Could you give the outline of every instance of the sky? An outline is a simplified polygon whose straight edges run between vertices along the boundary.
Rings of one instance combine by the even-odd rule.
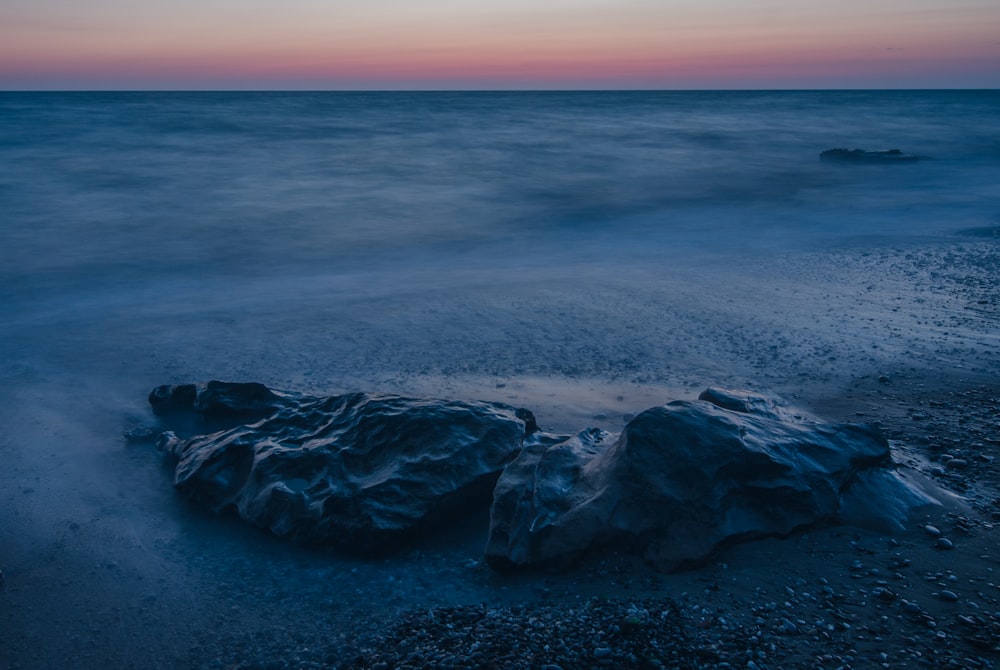
[[[0,90],[222,90],[525,89],[1000,88],[1000,0],[310,0],[0,0]]]

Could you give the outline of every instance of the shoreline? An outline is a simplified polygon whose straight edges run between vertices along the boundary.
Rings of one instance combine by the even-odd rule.
[[[892,444],[896,460],[908,463],[950,490],[963,493],[969,504],[914,520],[904,533],[892,536],[841,526],[826,526],[723,548],[706,566],[669,575],[653,572],[632,556],[591,557],[563,574],[530,572],[508,575],[493,573],[480,560],[485,524],[470,523],[386,560],[355,560],[282,542],[228,517],[209,516],[180,500],[177,506],[205,531],[226,533],[225,542],[255,548],[251,554],[233,555],[229,566],[190,566],[231,577],[193,598],[152,597],[124,610],[108,592],[109,610],[90,609],[100,619],[139,616],[153,632],[166,623],[169,634],[158,642],[174,649],[165,655],[151,639],[135,639],[134,663],[121,656],[111,667],[145,667],[151,651],[162,667],[239,668],[422,667],[466,667],[430,664],[435,653],[456,656],[444,643],[466,628],[502,649],[531,619],[564,628],[568,639],[589,640],[590,652],[529,655],[523,638],[520,659],[497,658],[498,667],[540,667],[528,658],[599,664],[592,650],[610,648],[612,667],[662,667],[628,660],[634,651],[618,633],[594,637],[602,625],[610,631],[628,606],[676,613],[668,636],[679,659],[697,659],[697,665],[673,664],[665,651],[663,667],[746,667],[750,659],[760,668],[869,667],[994,667],[990,658],[1000,643],[1000,589],[994,571],[1000,568],[996,524],[1000,519],[1000,475],[992,465],[1000,450],[994,430],[1000,417],[1000,388],[939,379],[940,390],[902,372],[859,381],[846,393],[809,408],[832,420],[877,419]],[[32,663],[32,639],[24,634],[5,640],[12,668],[56,667],[56,661]],[[33,610],[26,600],[12,606],[11,598],[36,596],[21,589],[17,570],[10,570],[3,594],[10,615]],[[87,654],[85,628],[70,645],[80,667],[96,667],[107,662]],[[936,526],[954,545],[942,550],[924,525]],[[126,565],[96,566],[110,577],[129,572]],[[187,611],[188,621],[169,623],[159,615]],[[941,457],[965,457],[966,467],[948,467]],[[308,580],[329,578],[338,572],[338,579],[322,588]],[[417,639],[408,634],[419,624],[430,633]],[[243,585],[240,575],[244,571],[260,581]],[[392,640],[396,649],[379,645]]]
[[[620,667],[779,668],[922,667],[993,668],[1000,648],[1000,530],[1000,474],[992,466],[1000,451],[1000,438],[973,443],[967,466],[947,467],[948,447],[961,442],[961,434],[986,436],[1000,418],[1000,386],[962,387],[956,380],[935,393],[901,375],[858,381],[849,394],[819,404],[836,420],[876,417],[892,443],[895,458],[965,498],[911,520],[905,532],[890,535],[841,525],[822,525],[785,536],[726,546],[706,565],[680,573],[659,574],[649,570],[636,558],[616,554],[588,559],[561,576],[538,571],[513,578],[537,581],[543,597],[514,603],[495,603],[407,612],[402,621],[350,650],[358,656],[338,668],[394,667],[437,667],[434,662],[454,660],[457,639],[475,640],[493,649],[509,648],[516,638],[526,649],[521,656],[499,653],[496,667]],[[651,625],[643,630],[661,645],[658,650],[620,630],[634,608],[670,612],[674,628],[665,631]],[[552,639],[532,633],[534,625],[557,630],[573,643],[570,649],[545,647]],[[938,410],[932,419],[921,410]],[[489,667],[458,663],[452,667]]]
[[[11,668],[47,668],[327,668],[348,665],[361,654],[371,666],[381,660],[366,649],[397,626],[431,625],[429,611],[452,612],[454,626],[485,608],[522,627],[534,616],[555,625],[560,617],[580,619],[582,606],[593,598],[676,604],[688,648],[715,650],[698,667],[810,668],[821,667],[989,667],[1000,629],[999,551],[995,524],[1000,522],[1000,401],[997,288],[991,278],[1000,261],[996,243],[960,241],[913,250],[833,253],[826,266],[808,271],[799,295],[789,283],[776,287],[795,297],[790,310],[830,295],[822,309],[803,311],[783,349],[771,350],[766,338],[745,330],[704,346],[706,360],[734,345],[744,347],[711,364],[714,371],[743,356],[744,367],[704,376],[719,385],[750,380],[829,421],[877,421],[897,457],[968,500],[969,510],[914,520],[906,532],[892,537],[834,525],[724,548],[709,565],[663,576],[625,556],[592,559],[563,574],[497,575],[480,561],[486,524],[473,522],[385,560],[367,561],[296,547],[227,517],[211,515],[180,498],[171,488],[169,469],[151,447],[115,443],[93,453],[85,449],[121,433],[122,423],[144,415],[143,396],[101,384],[63,391],[71,407],[49,405],[44,386],[63,379],[42,371],[11,374],[13,381],[27,379],[3,415],[15,430],[0,447],[9,458],[4,497],[11,521],[3,531],[5,583],[0,591],[0,658]],[[617,379],[512,373],[517,356],[501,357],[495,340],[496,375],[408,375],[387,365],[372,377],[386,390],[457,398],[485,380],[499,401],[515,393],[529,409],[540,399],[539,421],[549,428],[579,430],[603,413],[611,430],[632,407],[667,391],[695,394],[708,384],[692,384],[700,359],[690,359],[676,377],[639,370]],[[720,332],[720,320],[706,319],[661,327],[666,334],[690,327],[683,344]],[[839,290],[882,268],[881,296]],[[943,550],[923,526],[930,522],[955,545]],[[848,256],[856,263],[831,285],[836,260]],[[127,474],[127,478],[93,482],[85,478],[101,472]],[[809,259],[778,269],[794,278]],[[308,383],[268,379],[269,385],[308,388]],[[571,403],[550,395],[561,390],[579,394]],[[677,314],[695,314],[688,294]],[[476,629],[483,635],[510,634],[499,622],[496,630]],[[97,407],[83,424],[65,414],[82,414]],[[586,649],[603,649],[589,632]],[[601,618],[585,615],[588,632]],[[857,343],[879,344],[877,355]],[[402,637],[400,649],[417,644]]]

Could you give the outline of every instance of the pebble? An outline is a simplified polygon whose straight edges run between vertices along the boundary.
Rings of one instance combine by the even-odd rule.
[[[947,538],[943,537],[939,537],[935,543],[935,548],[941,550],[950,550],[954,548],[953,542]]]
[[[948,590],[943,590],[939,592],[939,597],[943,600],[951,602],[955,602],[959,599],[958,595],[952,591]]]
[[[929,524],[924,526],[924,529],[927,534],[933,537],[940,537],[943,532],[933,525]]]
[[[127,442],[152,442],[156,440],[159,434],[156,430],[148,426],[141,426],[128,429],[123,431],[123,436]]]
[[[798,628],[793,622],[786,618],[781,620],[780,625],[780,630],[783,634],[792,635],[798,633]]]
[[[380,666],[395,668],[500,667],[521,670],[532,668],[548,670],[583,667],[634,667],[641,663],[643,667],[698,667],[703,647],[714,647],[712,653],[719,657],[723,651],[718,638],[703,646],[687,636],[695,622],[685,616],[675,603],[668,599],[627,603],[602,599],[593,599],[573,608],[558,605],[538,604],[511,608],[479,606],[442,607],[411,612],[352,655],[354,660],[339,666],[340,670],[362,670]],[[467,656],[473,640],[475,644],[474,658]],[[629,620],[637,622],[628,628],[620,624]],[[705,635],[718,635],[717,629]]]

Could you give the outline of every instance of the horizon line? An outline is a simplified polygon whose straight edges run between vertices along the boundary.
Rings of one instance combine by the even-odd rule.
[[[876,92],[983,91],[1000,91],[1000,87],[964,87],[870,87],[762,88],[425,88],[231,88],[61,88],[43,89],[21,88],[0,88],[0,94],[11,93],[601,93],[656,93],[741,92],[751,93],[776,92],[790,93],[799,92]]]

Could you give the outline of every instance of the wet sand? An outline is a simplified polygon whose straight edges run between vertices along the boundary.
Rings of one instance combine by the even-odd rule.
[[[141,305],[81,314],[24,312],[7,326],[3,369],[0,570],[0,662],[11,668],[329,667],[386,653],[371,641],[401,618],[433,608],[484,604],[500,610],[546,603],[574,608],[594,597],[677,602],[691,644],[709,652],[698,663],[736,667],[909,667],[992,667],[1000,634],[996,518],[1000,511],[1000,401],[1000,245],[985,233],[886,245],[843,246],[805,253],[753,255],[736,269],[731,258],[654,271],[649,263],[588,276],[592,290],[580,291],[566,267],[528,284],[478,285],[472,272],[460,293],[360,295],[318,317],[307,296],[285,311],[179,307],[175,314],[146,314]],[[144,396],[156,384],[212,378],[261,381],[273,386],[321,393],[365,389],[464,399],[499,400],[531,408],[549,430],[575,430],[591,425],[620,430],[628,416],[658,402],[693,396],[708,385],[773,392],[827,419],[878,422],[892,442],[896,458],[964,497],[965,502],[932,514],[895,538],[839,526],[813,529],[789,537],[732,546],[699,570],[660,576],[628,557],[595,558],[564,574],[495,575],[479,561],[486,530],[481,517],[386,560],[368,561],[297,547],[185,502],[170,488],[170,466],[151,447],[126,443],[122,431],[152,421]],[[940,550],[926,525],[936,526],[955,546]]]

